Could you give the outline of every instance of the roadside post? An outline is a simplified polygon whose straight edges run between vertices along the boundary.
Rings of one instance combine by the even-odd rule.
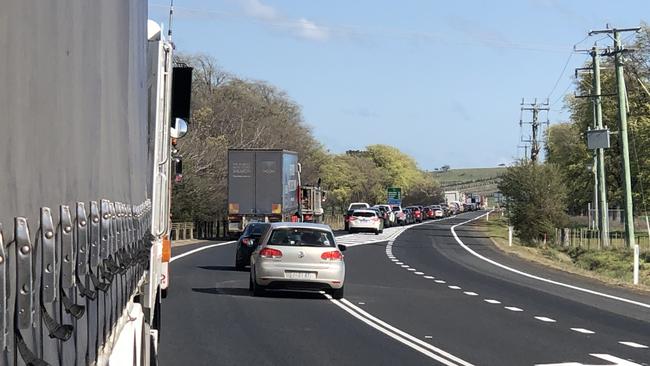
[[[509,225],[508,228],[508,240],[509,246],[512,246],[513,238],[513,226]]]
[[[634,260],[633,279],[633,284],[638,286],[639,282],[639,245],[635,243],[634,250],[634,257],[633,262]]]

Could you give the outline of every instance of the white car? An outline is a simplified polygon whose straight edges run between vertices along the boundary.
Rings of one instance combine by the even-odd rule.
[[[383,225],[383,218],[379,217],[377,211],[371,210],[356,210],[350,215],[349,222],[349,231],[350,233],[366,231],[364,232],[373,232],[378,235],[378,234],[383,233],[384,226]]]
[[[353,202],[355,203],[350,203],[348,207],[348,211],[350,211],[362,209],[366,209],[370,208],[370,205],[368,203],[358,202]]]
[[[320,224],[304,223],[290,223],[283,222],[272,224],[251,256],[251,267],[249,285],[249,290],[256,296],[263,295],[267,289],[277,289],[327,291],[333,298],[338,299],[343,298],[345,274],[345,265],[342,252],[347,248],[343,245],[336,245],[334,236],[329,226]]]

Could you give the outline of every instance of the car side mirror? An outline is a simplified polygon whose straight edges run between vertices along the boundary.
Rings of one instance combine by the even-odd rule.
[[[347,247],[345,245],[339,244],[338,247],[339,250],[343,252],[344,251],[346,251]]]

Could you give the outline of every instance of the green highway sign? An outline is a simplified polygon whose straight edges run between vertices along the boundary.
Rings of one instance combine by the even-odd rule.
[[[397,205],[401,204],[401,188],[393,187],[387,188],[387,192],[388,204],[397,204]]]

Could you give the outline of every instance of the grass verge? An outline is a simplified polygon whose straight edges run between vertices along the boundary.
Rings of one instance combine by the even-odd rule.
[[[640,257],[639,286],[634,286],[632,282],[633,270],[633,254],[631,250],[618,248],[601,250],[592,248],[576,247],[561,247],[553,245],[526,246],[514,236],[512,246],[508,246],[508,229],[506,219],[497,215],[490,215],[490,221],[480,220],[479,224],[487,233],[497,247],[507,253],[516,255],[523,259],[586,277],[598,280],[607,284],[625,287],[650,293],[650,252],[641,252]]]

